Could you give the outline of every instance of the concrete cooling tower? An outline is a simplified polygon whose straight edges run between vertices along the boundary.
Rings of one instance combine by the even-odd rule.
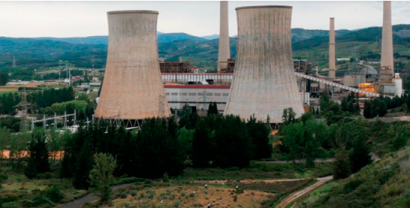
[[[238,32],[237,55],[236,63],[233,81],[229,98],[224,115],[232,114],[237,115],[244,119],[248,119],[253,113],[258,120],[266,122],[267,116],[269,115],[271,123],[282,123],[282,118],[283,110],[290,107],[294,110],[298,117],[304,113],[301,97],[298,89],[293,66],[291,42],[291,17],[292,7],[286,6],[257,6],[253,7],[244,7],[236,8],[238,23]]]
[[[166,117],[170,116],[170,112],[162,83],[158,59],[157,34],[157,22],[158,12],[154,11],[113,11],[107,13],[108,17],[109,33],[108,55],[104,80],[99,101],[95,115],[96,118],[121,120],[138,120],[153,117]]]

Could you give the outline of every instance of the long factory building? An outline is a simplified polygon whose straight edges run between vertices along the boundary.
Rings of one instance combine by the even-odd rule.
[[[231,83],[233,78],[233,73],[216,73],[212,74],[208,73],[162,73],[162,78],[164,85],[166,97],[170,108],[175,109],[181,109],[186,104],[197,110],[207,110],[210,102],[216,102],[219,111],[223,112],[226,106],[229,96]],[[310,96],[308,92],[305,92],[304,98],[302,92],[300,92],[301,99],[305,102],[305,105],[309,105],[310,101]]]

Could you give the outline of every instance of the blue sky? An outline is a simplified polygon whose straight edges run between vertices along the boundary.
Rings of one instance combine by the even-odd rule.
[[[182,2],[140,1],[136,2],[0,2],[0,36],[15,37],[80,37],[98,35],[108,35],[108,29],[106,12],[116,10],[154,10],[159,11],[158,24],[158,31],[169,33],[174,32],[183,32],[198,36],[204,36],[219,33],[219,1],[197,2],[186,1]],[[268,1],[261,2],[231,1],[229,5],[229,29],[231,37],[237,34],[237,29],[235,8],[241,6],[264,5],[288,5],[293,6],[292,21],[292,28],[319,29],[329,29],[329,17],[335,17],[336,29],[355,29],[382,25],[382,2],[328,2],[324,1],[318,2],[300,2],[294,1],[290,2]],[[410,2],[392,2],[392,24],[410,24]]]

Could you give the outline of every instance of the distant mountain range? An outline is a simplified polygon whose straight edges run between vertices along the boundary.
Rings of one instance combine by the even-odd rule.
[[[94,65],[95,68],[104,68],[105,66],[107,51],[107,42],[108,38],[105,36],[91,36],[93,37],[75,38],[14,38],[0,37],[0,71],[7,71],[11,69],[10,67],[14,56],[16,57],[17,66],[30,69],[38,69],[44,67],[53,67],[58,66],[59,60],[68,61],[77,67],[84,68],[90,68]],[[195,66],[210,69],[215,69],[218,55],[218,38],[214,39],[217,35],[201,37],[194,36],[184,33],[158,33],[158,47],[159,57],[165,58],[168,61],[176,61],[180,58],[191,62]],[[380,54],[381,27],[372,27],[354,31],[342,30],[336,31],[336,57],[370,57],[377,58]],[[297,28],[292,29],[292,45],[294,57],[306,58],[320,66],[326,65],[328,61],[328,31],[324,30],[309,30]],[[396,25],[393,27],[394,37],[394,51],[402,56],[410,56],[410,25]],[[236,48],[237,38],[231,36],[230,41],[231,57],[236,58]]]
[[[40,40],[45,40],[60,41],[69,43],[74,44],[101,44],[108,45],[108,36],[89,36],[87,37],[79,37],[57,38],[52,37],[30,38],[25,39]],[[200,37],[191,35],[186,33],[167,33],[157,32],[158,43],[165,43],[174,41],[179,40],[186,40],[205,41],[210,40],[219,39],[219,35],[215,34],[207,36]],[[292,41],[295,42],[314,37],[319,36],[328,36],[328,30],[309,30],[298,28],[294,28],[296,29],[292,29]],[[335,35],[341,35],[345,34],[349,32],[349,30],[337,30]]]

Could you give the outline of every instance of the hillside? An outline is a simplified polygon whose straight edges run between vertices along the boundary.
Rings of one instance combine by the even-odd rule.
[[[410,207],[410,182],[409,178],[410,170],[410,146],[396,153],[388,155],[381,160],[364,168],[351,177],[344,180],[333,182],[314,192],[306,199],[299,203],[293,207],[300,208],[306,208],[310,207],[319,208],[348,207],[356,208],[357,207]]]
[[[64,41],[91,43],[103,43],[105,36],[94,36],[96,37],[57,39],[65,41],[48,40],[46,39],[14,38],[0,37],[0,71],[9,71],[12,64],[13,56],[15,56],[18,67],[33,69],[37,69],[58,66],[58,60],[66,60],[77,67],[84,68],[91,68],[93,59],[95,68],[104,68],[106,59],[107,48],[107,44],[72,44]],[[183,33],[158,34],[159,56],[164,58],[168,61],[175,61],[181,58],[184,60],[191,61],[192,65],[200,67],[204,69],[215,69],[217,60],[218,48],[218,39],[209,40]],[[380,54],[380,47],[381,27],[372,27],[355,31],[339,30],[336,37],[336,57],[340,58],[344,57],[367,58],[377,59]],[[326,67],[328,60],[328,32],[323,30],[316,30],[292,29],[293,41],[293,57],[307,58],[321,68]],[[410,25],[395,25],[393,29],[396,35],[394,35],[394,50],[396,55],[405,56],[410,56],[410,38],[407,38],[407,32],[410,28]],[[231,52],[232,57],[236,57],[236,38],[230,38]]]

